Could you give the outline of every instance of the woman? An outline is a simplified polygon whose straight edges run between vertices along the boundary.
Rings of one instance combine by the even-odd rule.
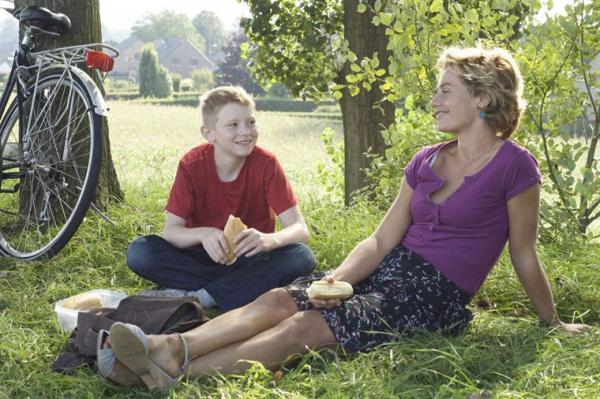
[[[520,280],[542,321],[569,331],[585,331],[586,325],[562,323],[556,311],[549,284],[536,254],[536,234],[539,207],[540,175],[534,157],[508,139],[515,130],[524,107],[521,76],[512,57],[504,50],[454,49],[444,51],[438,61],[441,75],[432,103],[439,130],[454,134],[457,140],[424,148],[409,162],[397,197],[374,233],[355,247],[338,268],[325,277],[328,281],[342,280],[354,285],[355,295],[346,301],[307,299],[306,287],[319,276],[298,279],[288,287],[271,290],[248,305],[226,313],[183,335],[147,336],[133,326],[117,323],[111,330],[112,350],[118,361],[106,372],[111,380],[124,384],[143,382],[150,387],[163,388],[173,383],[178,375],[196,376],[218,372],[231,373],[244,371],[250,364],[240,359],[260,361],[268,368],[277,368],[287,357],[318,347],[341,347],[351,352],[367,351],[392,338],[388,331],[440,330],[451,334],[466,326],[472,316],[465,306],[480,287],[508,240],[511,260]]]

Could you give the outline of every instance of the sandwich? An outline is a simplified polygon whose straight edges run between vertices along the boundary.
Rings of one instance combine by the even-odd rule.
[[[247,226],[242,222],[240,218],[230,215],[224,228],[223,231],[228,246],[228,250],[226,254],[227,258],[226,261],[226,265],[231,265],[236,261],[234,239],[240,231],[247,229]]]

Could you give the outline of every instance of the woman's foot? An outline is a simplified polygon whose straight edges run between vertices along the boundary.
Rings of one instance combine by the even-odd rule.
[[[140,378],[136,375],[129,369],[117,360],[113,369],[113,370],[106,378],[115,384],[127,386],[130,385],[141,385],[143,384]]]
[[[147,336],[149,344],[148,357],[151,361],[165,371],[171,377],[176,378],[180,376],[179,374],[185,361],[185,357],[182,337],[176,334],[170,335],[149,335]]]
[[[121,385],[141,385],[142,381],[129,369],[116,359],[112,353],[110,345],[110,338],[106,331],[101,331],[100,334],[105,334],[106,336],[99,337],[98,348],[98,362],[104,361],[100,357],[100,351],[110,351],[111,357],[115,360],[109,360],[109,362],[112,366],[112,368],[109,372],[110,367],[105,370],[99,363],[99,373],[112,382]]]
[[[152,389],[167,389],[178,382],[178,378],[186,373],[189,361],[186,341],[180,334],[168,336],[164,335],[148,336],[136,325],[117,322],[112,325],[110,332],[112,350],[119,361],[141,379],[143,383]],[[174,340],[180,341],[177,344]]]

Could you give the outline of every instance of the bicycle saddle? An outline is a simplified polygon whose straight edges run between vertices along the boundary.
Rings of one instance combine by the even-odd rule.
[[[20,10],[18,17],[21,22],[27,25],[31,25],[43,30],[53,32],[58,34],[62,34],[70,30],[71,24],[69,17],[61,13],[55,13],[46,8],[37,6],[29,6]]]

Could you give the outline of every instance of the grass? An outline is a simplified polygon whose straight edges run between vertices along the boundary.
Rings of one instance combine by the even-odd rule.
[[[111,137],[115,160],[127,202],[112,206],[107,213],[116,224],[112,226],[91,213],[66,249],[53,259],[43,262],[19,263],[7,258],[0,259],[0,398],[152,398],[156,397],[269,398],[594,398],[600,397],[600,288],[600,245],[588,243],[557,247],[540,247],[540,256],[546,267],[561,317],[566,320],[582,321],[595,326],[589,335],[570,335],[540,326],[505,254],[472,304],[474,319],[469,332],[452,339],[429,333],[387,345],[369,354],[341,358],[328,352],[312,353],[300,358],[293,367],[285,368],[281,380],[257,364],[244,375],[190,380],[166,394],[148,392],[142,388],[122,388],[111,384],[84,367],[72,377],[53,373],[51,367],[55,357],[65,346],[68,334],[60,330],[53,312],[53,303],[66,296],[96,288],[118,289],[133,294],[150,285],[127,271],[124,256],[127,245],[135,236],[158,231],[163,223],[163,206],[178,159],[186,149],[199,143],[197,110],[189,108],[161,107],[122,102],[111,104]],[[260,112],[261,144],[277,153],[292,180],[312,233],[311,244],[321,269],[335,267],[355,244],[375,228],[382,214],[365,203],[341,210],[322,201],[314,163],[327,160],[318,135],[326,125],[340,131],[339,122]]]
[[[113,156],[120,179],[123,183],[135,186],[146,186],[148,179],[154,180],[158,179],[169,185],[174,175],[179,158],[189,149],[204,141],[200,133],[201,120],[198,109],[187,107],[168,107],[130,102],[115,102],[110,104],[112,109],[109,122],[111,134]],[[259,144],[277,155],[298,195],[310,191],[319,191],[317,179],[316,163],[328,161],[320,136],[325,127],[330,127],[338,132],[341,140],[342,128],[341,121],[306,118],[289,113],[267,112],[259,112],[257,116],[260,131]],[[135,149],[135,157],[131,156],[132,149]]]

